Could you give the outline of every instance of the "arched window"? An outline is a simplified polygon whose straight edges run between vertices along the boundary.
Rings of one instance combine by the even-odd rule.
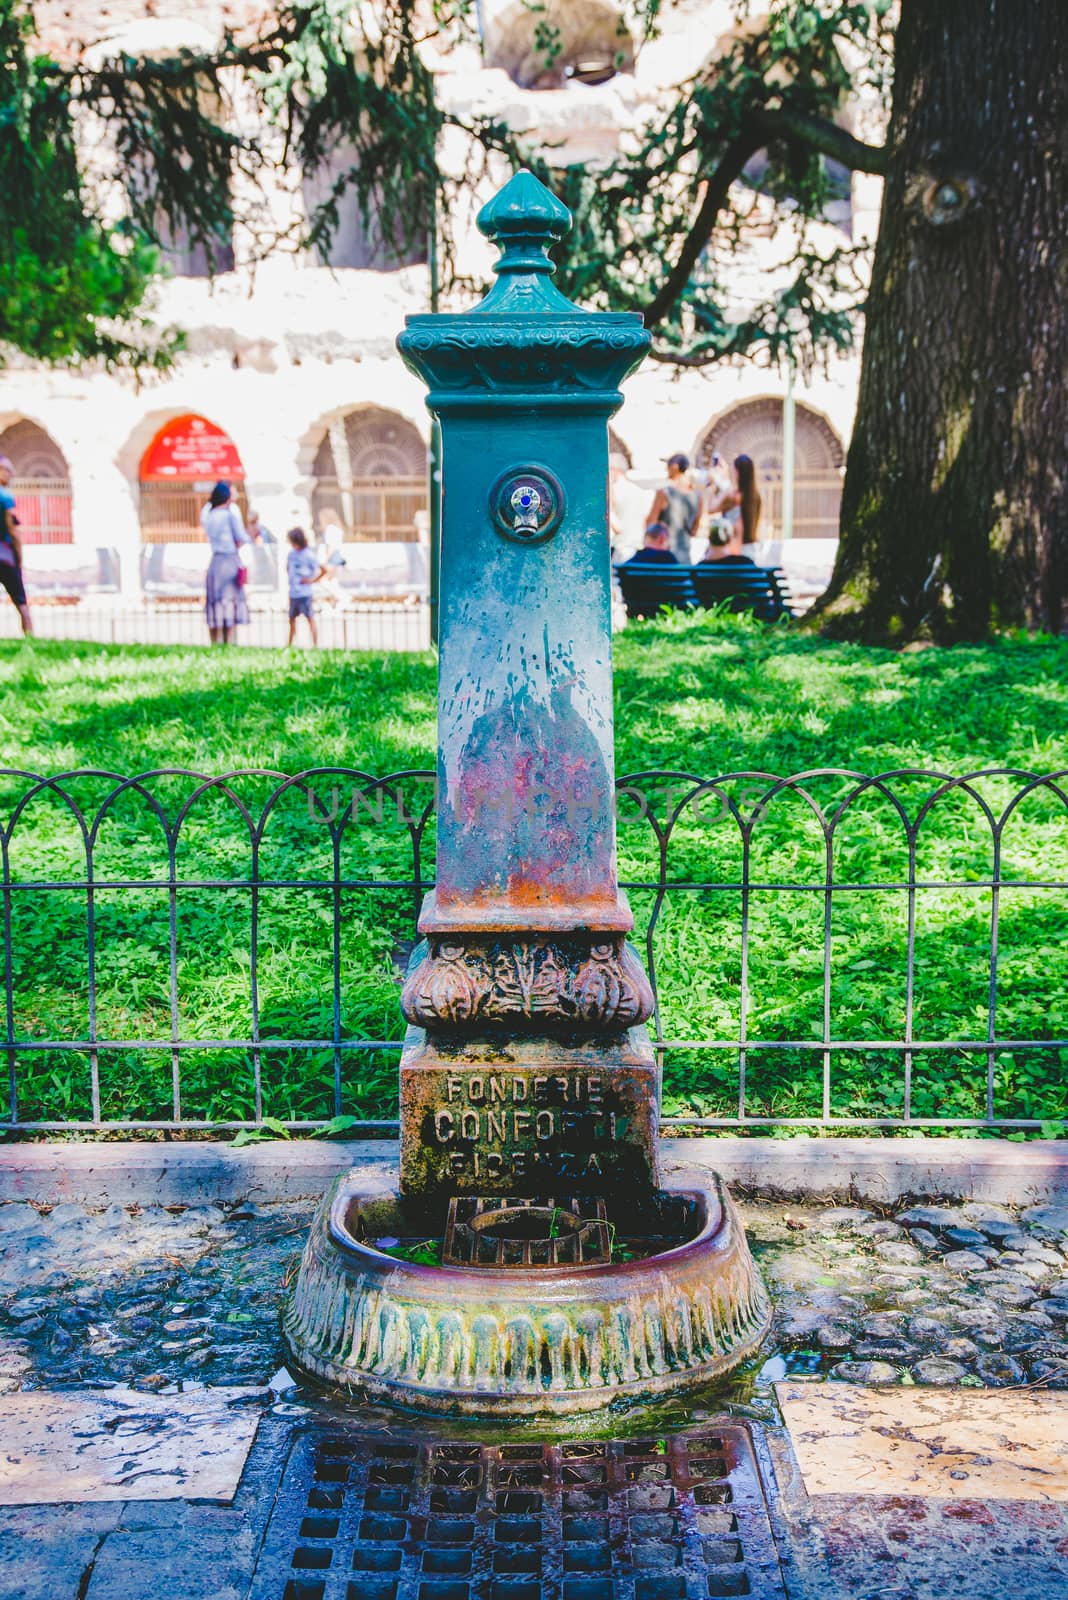
[[[717,418],[703,434],[696,453],[697,465],[709,469],[716,453],[728,467],[738,454],[748,454],[754,461],[763,502],[762,536],[777,537],[782,528],[783,400],[770,397],[740,404]],[[837,538],[839,511],[845,451],[840,439],[825,417],[801,404],[795,406],[794,537]]]
[[[305,212],[309,217],[333,196],[337,212],[336,227],[315,253],[318,263],[332,267],[387,271],[428,261],[430,210],[426,188],[409,191],[404,197],[405,224],[391,238],[385,234],[373,202],[365,220],[355,188],[345,181],[347,172],[360,160],[356,146],[341,143],[321,166],[303,176],[302,184]]]
[[[315,533],[321,536],[333,523],[347,541],[412,541],[418,539],[420,515],[427,511],[427,448],[416,427],[398,414],[369,406],[341,415],[326,429],[316,451],[313,466],[312,516]]]
[[[186,52],[205,57],[217,56],[224,46],[224,25],[218,7],[164,6],[167,15],[157,16],[157,3],[96,9],[103,36],[87,47],[86,60],[95,67],[107,62],[116,67],[125,56],[154,62],[164,62]],[[206,240],[195,239],[188,225],[158,209],[152,219],[162,261],[173,277],[203,278],[233,271],[235,264],[232,224],[224,224]],[[98,126],[93,130],[100,142],[98,157],[104,165],[111,164],[128,195],[144,197],[155,190],[152,158],[143,155],[131,161],[121,157],[107,128]],[[194,92],[197,110],[223,128],[235,128],[235,113],[232,103],[220,90],[202,79]],[[175,135],[175,146],[181,146],[180,136]]]
[[[483,48],[486,65],[503,69],[519,87],[527,89],[563,88],[570,80],[593,85],[609,81],[617,72],[631,70],[634,59],[634,43],[620,7],[607,0],[546,0],[534,7],[526,0],[484,5]]]
[[[144,543],[198,542],[203,539],[199,516],[214,484],[222,479],[230,483],[243,517],[248,513],[244,487],[245,471],[235,444],[219,426],[197,414],[184,414],[170,419],[159,429],[141,459],[139,472],[142,539]]]
[[[70,544],[72,540],[72,496],[68,465],[60,448],[40,426],[27,419],[21,419],[0,432],[0,454],[10,457],[14,470],[10,491],[15,495],[20,537],[25,544]]]

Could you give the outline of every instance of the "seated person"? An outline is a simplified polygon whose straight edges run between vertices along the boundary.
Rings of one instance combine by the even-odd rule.
[[[708,517],[709,542],[699,558],[701,562],[718,562],[727,559],[739,560],[752,565],[751,559],[743,554],[743,531],[740,515],[736,512],[734,516],[713,512]]]
[[[645,530],[643,547],[635,552],[624,562],[619,565],[626,567],[648,565],[655,563],[680,565],[670,546],[670,530],[664,522],[653,522]]]

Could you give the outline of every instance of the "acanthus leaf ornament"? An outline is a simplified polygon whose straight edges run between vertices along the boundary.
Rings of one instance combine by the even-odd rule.
[[[640,960],[622,936],[585,938],[521,937],[431,939],[416,952],[400,1001],[406,1020],[433,1031],[467,1027],[510,1027],[535,1020],[541,1029],[617,1032],[645,1021],[653,1009],[653,995]]]

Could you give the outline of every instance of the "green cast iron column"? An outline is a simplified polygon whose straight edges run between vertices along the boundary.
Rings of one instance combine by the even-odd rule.
[[[568,210],[528,172],[519,172],[481,212],[477,226],[501,247],[497,284],[470,313],[410,316],[397,344],[407,364],[429,385],[428,406],[441,427],[443,475],[439,629],[439,760],[437,890],[425,903],[420,929],[433,940],[483,935],[606,935],[618,957],[632,920],[616,876],[606,422],[622,403],[618,384],[641,360],[650,342],[637,315],[585,313],[554,289],[548,247],[571,226]],[[406,1014],[429,1026],[454,1021],[449,980],[438,997],[406,991]]]

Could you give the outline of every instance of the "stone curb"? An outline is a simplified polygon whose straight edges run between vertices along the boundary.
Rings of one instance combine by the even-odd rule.
[[[663,1140],[660,1147],[664,1175],[677,1184],[704,1182],[710,1170],[717,1170],[733,1187],[788,1199],[825,1199],[893,1203],[907,1197],[970,1199],[1023,1205],[1068,1200],[1068,1140],[1015,1143],[1004,1140],[842,1138],[725,1138]],[[228,1144],[130,1141],[101,1143],[57,1141],[0,1146],[0,1202],[32,1199],[43,1203],[196,1204],[243,1199],[262,1203],[319,1197],[336,1174],[358,1167],[367,1193],[386,1192],[395,1182],[398,1154],[396,1141],[267,1141],[235,1149]]]

